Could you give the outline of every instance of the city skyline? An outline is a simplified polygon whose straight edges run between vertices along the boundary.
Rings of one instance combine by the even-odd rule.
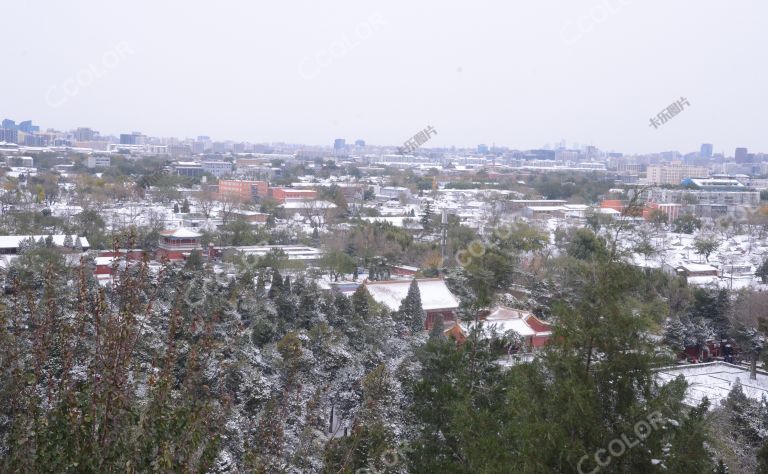
[[[530,150],[559,138],[632,154],[668,150],[697,150],[701,143],[716,143],[715,153],[745,147],[754,150],[768,150],[768,139],[762,137],[759,118],[768,101],[762,85],[767,72],[749,46],[767,39],[758,21],[768,6],[752,2],[725,7],[715,1],[674,3],[605,0],[578,2],[552,1],[513,5],[424,3],[416,7],[399,1],[374,8],[344,1],[322,6],[306,2],[267,6],[238,5],[214,10],[199,2],[134,3],[130,15],[112,15],[109,7],[95,2],[11,4],[4,11],[8,36],[25,39],[4,58],[14,69],[0,78],[5,95],[2,108],[8,116],[29,117],[56,129],[86,123],[113,134],[139,129],[147,134],[184,137],[205,134],[238,141],[326,144],[339,137],[396,146],[429,123],[441,132],[429,145],[436,147],[473,147],[484,142]],[[682,96],[691,103],[684,113],[658,130],[648,126],[648,119]],[[45,35],[28,34],[25,18],[33,18]],[[147,20],[139,25],[132,21],[137,15]]]
[[[253,145],[281,145],[315,147],[335,149],[338,141],[345,142],[339,149],[349,149],[364,146],[380,148],[393,147],[398,145],[388,144],[368,143],[366,139],[359,137],[354,139],[338,137],[332,139],[330,143],[296,143],[273,141],[234,140],[223,137],[212,137],[208,135],[187,136],[183,137],[159,134],[155,135],[146,134],[140,130],[102,133],[99,127],[87,126],[65,127],[61,129],[57,129],[36,123],[34,119],[26,119],[20,122],[4,116],[2,122],[13,121],[19,131],[24,131],[19,127],[25,123],[35,128],[35,133],[45,133],[49,131],[72,134],[77,139],[78,133],[85,133],[99,137],[112,137],[115,143],[121,143],[124,136],[138,134],[142,137],[163,140],[176,140],[183,142],[208,141],[214,143],[245,143]],[[646,153],[625,153],[621,150],[606,150],[597,145],[575,142],[568,144],[562,139],[531,148],[523,148],[508,144],[492,143],[479,143],[474,145],[464,146],[431,147],[425,146],[418,148],[433,149],[449,149],[453,147],[460,150],[474,149],[478,150],[483,149],[482,154],[486,154],[494,148],[501,150],[517,151],[536,150],[546,149],[551,150],[579,150],[583,151],[589,148],[594,148],[607,154],[612,153],[618,153],[627,156],[637,156],[676,152],[682,155],[695,154],[697,150],[658,150]],[[710,143],[701,143],[698,154],[704,157],[722,156],[728,158],[737,158],[740,150],[751,155],[764,153],[759,150],[750,150],[745,147],[737,147],[731,152],[725,150],[719,151]]]

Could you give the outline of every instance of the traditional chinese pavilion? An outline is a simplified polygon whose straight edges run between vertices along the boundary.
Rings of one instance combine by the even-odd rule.
[[[177,229],[160,231],[161,237],[159,241],[159,247],[157,252],[158,258],[166,257],[170,260],[184,260],[195,250],[202,252],[201,234],[186,228],[179,228]]]

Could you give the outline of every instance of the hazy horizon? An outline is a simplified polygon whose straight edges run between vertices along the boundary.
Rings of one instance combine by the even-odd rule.
[[[375,7],[344,0],[321,4],[305,1],[263,5],[197,2],[149,2],[141,0],[116,10],[114,5],[91,1],[15,3],[4,6],[4,28],[14,47],[6,51],[0,85],[4,91],[0,118],[30,119],[44,128],[70,129],[87,125],[107,135],[138,130],[152,136],[194,137],[207,134],[216,140],[295,143],[329,146],[334,138],[363,139],[372,144],[397,146],[429,124],[439,132],[424,147],[473,147],[481,143],[521,149],[537,148],[563,140],[631,154],[669,150],[694,151],[705,141],[730,157],[737,146],[748,147],[751,152],[768,152],[768,138],[760,134],[760,113],[768,103],[763,86],[767,75],[757,45],[765,44],[768,34],[761,21],[768,6],[754,1],[726,4],[714,1],[642,2],[628,0],[515,2],[499,6],[491,2],[393,2]],[[683,96],[691,105],[657,129],[649,126],[650,118]]]

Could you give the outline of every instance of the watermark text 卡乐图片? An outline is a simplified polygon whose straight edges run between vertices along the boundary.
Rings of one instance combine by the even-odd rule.
[[[652,117],[649,125],[656,129],[670,120],[684,110],[686,106],[690,107],[690,104],[686,98],[682,97],[680,99],[674,102],[664,109],[654,118]]]
[[[398,154],[403,155],[407,153],[411,153],[417,149],[420,146],[428,141],[432,136],[437,134],[436,130],[430,124],[428,127],[421,131],[416,134],[406,141],[403,146],[398,148]]]

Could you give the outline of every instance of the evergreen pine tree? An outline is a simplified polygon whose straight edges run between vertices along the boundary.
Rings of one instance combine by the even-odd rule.
[[[187,199],[185,198],[183,202],[180,211],[181,209],[181,213],[189,213],[190,211],[190,205]]]
[[[425,233],[431,232],[431,223],[433,212],[431,203],[428,199],[424,204],[423,213],[421,219],[421,224]]]
[[[757,452],[757,456],[758,464],[756,474],[768,474],[768,441],[766,441]],[[724,472],[727,474],[727,470],[721,472]]]
[[[71,234],[66,234],[63,244],[64,247],[68,249],[72,249],[74,246],[74,242]]]
[[[333,302],[335,308],[334,315],[334,319],[330,321],[331,324],[336,326],[341,325],[349,321],[353,313],[353,308],[352,303],[348,297],[341,292],[335,294]]]
[[[353,294],[351,300],[353,310],[355,318],[360,318],[364,320],[368,319],[370,315],[369,300],[369,294],[365,286],[365,285],[360,285]]]
[[[273,299],[277,296],[282,293],[283,289],[283,279],[278,269],[274,269],[272,275],[272,279],[271,286],[268,293],[269,298]]]
[[[263,271],[258,274],[256,286],[256,296],[259,298],[263,297],[265,293],[265,284],[264,275]]]
[[[754,328],[740,323],[733,331],[733,337],[742,351],[750,357],[750,379],[756,380],[756,368],[757,362],[764,348],[764,341],[761,332]]]
[[[445,339],[445,328],[443,320],[440,316],[433,322],[433,325],[429,333],[429,340],[436,340],[434,339],[440,340]]]
[[[685,347],[686,326],[678,318],[675,318],[668,320],[665,328],[664,339],[665,343],[669,345],[674,350],[676,354],[684,351]]]
[[[204,264],[201,252],[198,250],[193,250],[188,257],[185,262],[184,268],[188,270],[198,271],[203,268]]]
[[[180,212],[179,208],[178,203],[174,203],[173,209],[173,213],[176,214],[178,214]]]
[[[424,330],[425,318],[425,313],[422,305],[419,287],[415,277],[411,282],[406,298],[402,300],[399,312],[401,317],[412,331],[417,332]]]
[[[259,421],[253,451],[247,456],[246,465],[255,472],[280,472],[284,470],[284,462],[281,460],[284,447],[284,432],[283,421],[278,404],[275,399],[270,399],[265,408]]]

